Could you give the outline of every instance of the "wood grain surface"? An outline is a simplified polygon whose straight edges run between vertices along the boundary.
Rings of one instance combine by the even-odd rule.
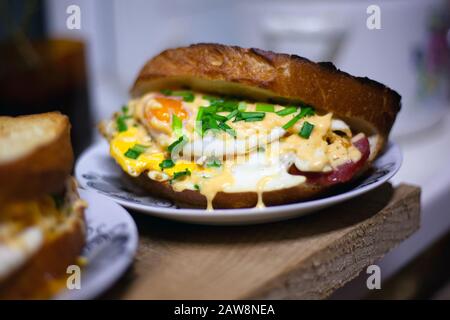
[[[340,205],[329,208],[308,216],[281,222],[250,226],[217,227],[192,225],[162,220],[138,213],[133,214],[140,232],[140,244],[134,264],[117,285],[104,296],[105,298],[142,299],[239,299],[243,298],[308,299],[324,298],[353,278],[420,227],[420,188],[403,184],[395,188],[389,184],[385,184],[375,190]]]

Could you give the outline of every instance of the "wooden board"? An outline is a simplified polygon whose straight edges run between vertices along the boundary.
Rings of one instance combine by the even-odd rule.
[[[350,280],[419,228],[420,218],[420,188],[402,184],[395,189],[389,184],[385,184],[376,190],[342,204],[305,217],[281,222],[253,226],[217,227],[182,224],[154,218],[137,213],[133,215],[137,222],[140,233],[140,246],[133,266],[115,287],[104,297],[131,299],[193,299],[290,298],[324,298]]]

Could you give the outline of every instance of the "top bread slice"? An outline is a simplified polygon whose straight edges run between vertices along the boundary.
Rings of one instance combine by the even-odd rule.
[[[0,200],[5,199],[38,197],[45,194],[55,194],[64,191],[66,178],[71,172],[73,164],[73,153],[70,138],[70,124],[68,118],[58,112],[14,117],[0,117]]]
[[[282,54],[252,48],[248,49],[239,47],[205,43],[179,48],[166,50],[148,61],[141,70],[131,90],[131,96],[136,97],[148,92],[168,88],[184,87],[202,91],[225,95],[233,95],[263,101],[267,100],[282,103],[306,103],[323,112],[332,112],[338,118],[345,120],[354,130],[363,132],[368,136],[377,136],[376,143],[372,150],[371,161],[383,149],[400,107],[401,98],[399,94],[382,84],[367,78],[355,77],[339,70],[331,63],[315,63],[305,58],[294,55]]]

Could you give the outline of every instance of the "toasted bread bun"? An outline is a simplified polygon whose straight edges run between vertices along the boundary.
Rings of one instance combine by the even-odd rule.
[[[368,161],[354,173],[352,180],[360,176],[369,168],[370,164],[383,149],[400,107],[400,97],[396,92],[377,82],[366,78],[355,77],[336,69],[332,63],[315,63],[295,55],[279,54],[267,51],[215,44],[197,44],[191,46],[167,50],[148,61],[141,70],[130,92],[133,97],[138,97],[148,92],[164,89],[187,88],[197,91],[221,95],[231,95],[258,101],[269,101],[286,105],[300,103],[309,104],[321,113],[330,113],[349,124],[354,132],[364,132],[372,144]],[[206,207],[207,203],[206,197],[198,191],[190,190],[176,192],[167,181],[161,182],[150,179],[145,173],[137,177],[129,177],[137,184],[145,188],[149,193],[171,199],[182,207]],[[317,197],[337,186],[324,186],[305,182],[293,187],[262,193],[263,203],[268,206],[278,205],[306,200]],[[212,202],[214,208],[237,208],[254,207],[259,199],[256,191],[230,193],[218,192]],[[103,134],[108,137],[107,133],[103,125]]]
[[[67,275],[67,266],[77,264],[77,260],[85,243],[85,228],[84,211],[86,204],[80,199],[76,190],[76,185],[73,178],[68,178],[64,203],[55,216],[45,212],[35,212],[37,222],[22,228],[19,221],[0,221],[3,225],[0,231],[0,299],[22,299],[49,298],[61,289],[65,288]],[[12,237],[7,230],[14,230],[14,224],[18,224],[19,232],[12,232]]]
[[[57,112],[17,117],[0,117],[0,199],[21,198],[38,197],[45,194],[61,192],[64,188],[66,179],[72,170],[73,162],[73,153],[70,140],[70,124],[67,117]]]
[[[268,100],[283,103],[301,102],[314,106],[318,111],[331,112],[337,117],[344,120],[358,131],[364,132],[368,136],[377,135],[378,139],[373,154],[377,154],[383,149],[400,107],[401,95],[382,84],[367,78],[355,77],[339,70],[331,63],[315,63],[300,56],[276,53],[253,48],[249,49],[217,44],[197,44],[186,47],[166,50],[148,61],[141,70],[131,90],[132,96],[137,97],[147,92],[166,88],[187,87],[195,90],[251,98],[261,101]]]

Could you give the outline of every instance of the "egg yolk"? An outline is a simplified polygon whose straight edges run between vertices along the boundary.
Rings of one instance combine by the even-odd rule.
[[[171,120],[171,115],[174,114],[179,118],[183,120],[188,117],[187,111],[182,108],[182,101],[163,97],[158,97],[154,99],[161,104],[161,108],[147,108],[146,115],[148,121],[153,117],[155,117],[159,120],[163,122],[169,123]]]

